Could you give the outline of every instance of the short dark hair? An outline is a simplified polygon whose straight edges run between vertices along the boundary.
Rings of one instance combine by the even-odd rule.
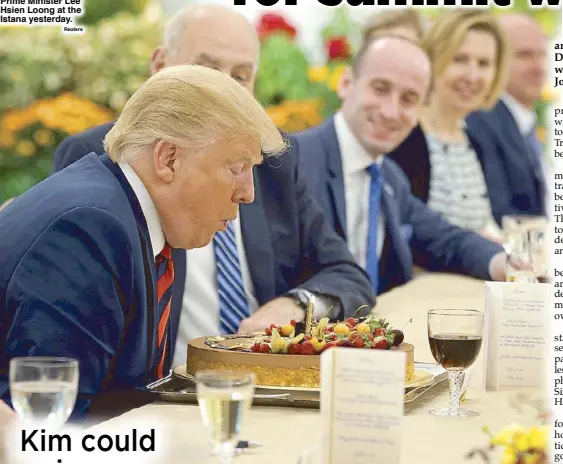
[[[378,34],[380,34],[384,31],[395,28],[404,27],[412,29],[419,41],[423,39],[425,29],[423,20],[417,11],[411,8],[403,9],[391,9],[376,13],[370,17],[365,25],[362,29],[362,39],[365,41]]]

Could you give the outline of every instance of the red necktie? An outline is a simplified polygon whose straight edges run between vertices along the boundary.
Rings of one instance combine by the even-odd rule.
[[[174,279],[174,265],[172,260],[171,247],[165,243],[164,248],[156,258],[156,267],[158,279],[157,284],[158,314],[157,315],[158,322],[157,339],[157,351],[158,355],[157,359],[156,374],[157,379],[163,378],[164,367],[168,364],[168,360],[170,348],[170,324],[169,324],[172,295],[172,286]]]

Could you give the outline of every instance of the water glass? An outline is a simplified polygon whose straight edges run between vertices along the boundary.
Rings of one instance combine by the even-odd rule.
[[[26,357],[22,358],[14,358],[10,361],[9,374],[11,401],[18,416],[23,423],[29,424],[34,428],[43,428],[48,430],[55,431],[62,427],[72,413],[76,400],[79,376],[79,366],[77,360],[69,358],[43,357]]]
[[[537,283],[536,272],[535,272],[530,252],[529,250],[524,252],[516,252],[508,256],[506,263],[505,271],[506,279],[505,277],[506,282],[521,283]]]
[[[479,415],[478,413],[460,407],[464,373],[476,360],[480,352],[483,334],[484,316],[482,312],[475,310],[450,310],[429,310],[427,324],[430,349],[436,362],[448,371],[450,392],[449,407],[432,409],[430,413],[437,416],[458,417],[470,417]]]
[[[214,455],[218,457],[222,464],[231,463],[235,454],[241,426],[246,411],[252,403],[254,393],[255,377],[252,373],[216,370],[204,370],[196,372],[196,388],[198,401],[203,422],[209,433]]]
[[[548,240],[546,230],[543,228],[533,228],[528,230],[529,252],[532,266],[536,277],[539,282],[545,283],[549,281],[548,275],[549,250]]]

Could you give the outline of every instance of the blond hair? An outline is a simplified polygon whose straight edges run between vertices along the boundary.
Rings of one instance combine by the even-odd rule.
[[[405,8],[399,9],[391,9],[376,13],[370,17],[362,29],[362,36],[364,42],[380,34],[388,34],[388,30],[401,27],[406,27],[412,29],[415,33],[418,39],[421,40],[424,33],[424,27],[423,22],[418,12],[413,9]]]
[[[263,108],[249,91],[223,72],[196,65],[182,65],[165,68],[147,80],[129,99],[115,124],[104,139],[105,150],[114,162],[129,162],[159,140],[165,140],[184,148],[197,150],[213,144],[217,140],[240,135],[259,141],[263,154],[278,154],[286,150],[286,142]]]
[[[480,10],[454,10],[445,12],[436,18],[425,35],[422,44],[431,60],[433,73],[435,77],[443,73],[450,64],[466,36],[470,30],[484,31],[492,35],[497,44],[497,55],[495,71],[495,75],[489,92],[484,103],[484,108],[491,108],[495,104],[503,90],[507,71],[507,45],[504,33],[494,16],[486,11]]]

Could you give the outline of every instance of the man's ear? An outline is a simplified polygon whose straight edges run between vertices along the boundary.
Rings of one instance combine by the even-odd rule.
[[[150,66],[152,75],[158,72],[166,66],[166,50],[161,46],[154,50],[152,55],[151,60]]]
[[[339,97],[343,100],[347,97],[349,90],[353,84],[354,80],[354,77],[352,68],[348,66],[345,69],[340,79],[338,86],[337,92]]]
[[[180,151],[175,144],[162,140],[158,140],[154,146],[153,151],[153,166],[155,175],[162,181],[166,183],[172,182],[177,175],[180,165]]]

